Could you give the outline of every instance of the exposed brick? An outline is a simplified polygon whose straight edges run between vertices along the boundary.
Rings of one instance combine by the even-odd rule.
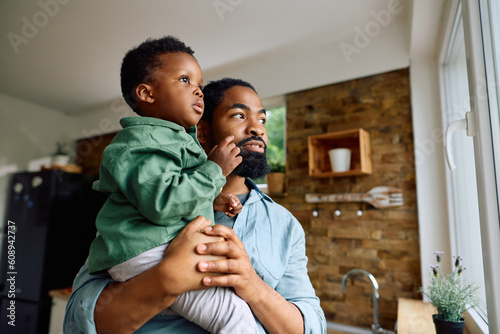
[[[421,298],[418,289],[421,285],[415,174],[415,160],[410,101],[409,70],[404,69],[312,89],[287,95],[287,195],[274,199],[291,211],[303,225],[306,235],[306,251],[309,258],[308,268],[310,276],[328,320],[369,328],[372,322],[371,286],[365,278],[358,278],[350,282],[345,293],[341,290],[340,283],[343,275],[350,269],[361,268],[371,272],[376,278],[380,286],[380,319],[384,328],[392,329],[397,316],[397,297]],[[372,175],[338,178],[313,178],[308,175],[307,136],[359,127],[370,132],[373,170]],[[342,215],[338,218],[333,212],[340,206],[335,203],[321,203],[317,205],[305,202],[305,193],[327,193],[366,192],[372,188],[381,185],[397,187],[403,190],[404,206],[379,211],[368,204],[346,203],[341,204]],[[320,216],[314,218],[311,212],[317,208]],[[356,213],[359,208],[364,210],[361,218]]]

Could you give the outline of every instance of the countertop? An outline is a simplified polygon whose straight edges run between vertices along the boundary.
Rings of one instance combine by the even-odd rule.
[[[398,310],[397,314],[398,324],[398,334],[435,334],[435,328],[432,319],[432,315],[436,313],[434,308],[430,303],[419,300],[402,298],[398,298]]]

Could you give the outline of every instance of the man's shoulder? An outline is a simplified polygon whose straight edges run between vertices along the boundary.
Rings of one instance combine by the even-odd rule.
[[[250,206],[252,204],[256,205],[256,210],[259,214],[258,215],[262,218],[261,214],[265,215],[265,216],[269,222],[274,225],[280,225],[284,227],[291,228],[298,228],[302,229],[302,226],[295,216],[286,208],[282,205],[276,202],[269,196],[265,194],[261,191],[253,189],[254,195],[250,197],[254,199],[249,201]]]

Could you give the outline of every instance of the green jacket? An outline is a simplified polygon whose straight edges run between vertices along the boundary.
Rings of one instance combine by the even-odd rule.
[[[107,193],[109,197],[97,216],[96,225],[99,234],[90,247],[89,260],[90,272],[93,273],[110,268],[152,248],[171,241],[186,224],[197,216],[202,215],[213,221],[213,201],[226,182],[220,167],[212,161],[207,161],[207,156],[197,140],[195,126],[186,131],[183,127],[171,122],[147,117],[127,117],[120,120],[122,129],[104,151],[100,168],[100,179],[94,183],[93,189]]]

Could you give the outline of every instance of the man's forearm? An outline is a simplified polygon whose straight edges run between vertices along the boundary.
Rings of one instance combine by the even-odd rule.
[[[219,242],[221,238],[207,236],[200,232],[212,223],[203,217],[199,216],[185,227],[170,243],[165,253],[165,258],[158,264],[141,274],[124,283],[111,283],[102,292],[97,302],[94,313],[96,328],[98,333],[132,333],[138,329],[154,316],[172,304],[179,295],[187,291],[205,288],[201,282],[204,275],[196,270],[196,264],[202,260],[220,260],[222,257],[204,256],[197,255],[194,251],[194,247],[201,242]]]
[[[220,277],[208,276],[203,279],[203,283],[207,286],[228,286],[233,287],[236,294],[248,304],[268,333],[304,333],[304,323],[302,314],[298,308],[289,302],[278,292],[271,287],[258,276],[252,264],[243,244],[232,229],[221,225],[205,228],[205,233],[209,235],[217,235],[225,238],[225,242],[201,244],[196,247],[196,251],[200,254],[224,255],[228,258],[220,261],[198,262],[198,269],[203,272],[231,273]]]
[[[94,313],[94,317],[97,333],[133,333],[153,317],[161,311],[172,304],[177,297],[163,293],[159,293],[158,288],[162,284],[155,284],[156,280],[159,276],[156,268],[152,268],[151,270],[147,271],[131,280],[123,283],[110,283],[102,292],[97,302]]]
[[[260,290],[259,297],[254,300],[249,301],[249,305],[255,315],[261,323],[268,333],[279,333],[300,334],[304,333],[304,323],[302,314],[296,306],[285,299],[276,291],[270,287],[263,281],[263,286]]]

